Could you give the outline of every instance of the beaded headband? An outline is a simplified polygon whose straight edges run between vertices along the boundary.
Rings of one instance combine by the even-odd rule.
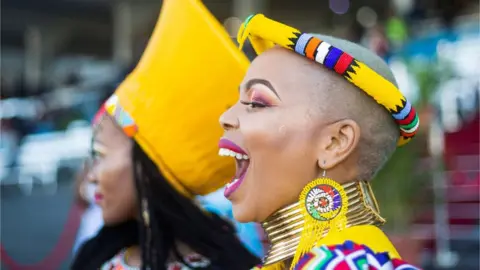
[[[92,120],[92,125],[94,128],[99,125],[103,118],[106,113],[105,105],[103,104],[102,104],[97,112],[94,116]]]
[[[405,144],[411,140],[416,133],[419,126],[419,118],[414,108],[393,83],[386,79],[364,63],[356,59],[352,56],[341,49],[330,44],[308,33],[303,33],[296,29],[276,21],[270,19],[261,14],[258,14],[249,16],[240,28],[237,37],[241,49],[248,37],[255,51],[259,54],[277,45],[295,52],[326,67],[340,75],[362,90],[379,104],[388,110],[399,127],[400,131],[398,146]]]

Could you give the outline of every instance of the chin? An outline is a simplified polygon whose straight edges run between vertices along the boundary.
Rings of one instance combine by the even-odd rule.
[[[122,221],[121,219],[117,218],[107,215],[105,215],[104,213],[103,218],[104,225],[109,226],[115,225],[121,223]]]
[[[242,205],[240,205],[232,204],[232,208],[233,216],[238,222],[243,223],[256,222],[254,216],[254,209],[255,208]]]
[[[104,225],[109,226],[114,225],[117,223],[113,221],[107,217],[106,218],[104,215],[103,220]]]

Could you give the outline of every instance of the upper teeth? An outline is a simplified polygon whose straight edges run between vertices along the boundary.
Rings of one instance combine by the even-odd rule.
[[[228,156],[233,157],[240,160],[243,159],[247,160],[250,158],[247,155],[241,154],[233,151],[229,149],[223,148],[222,147],[219,151],[219,155],[222,156]]]

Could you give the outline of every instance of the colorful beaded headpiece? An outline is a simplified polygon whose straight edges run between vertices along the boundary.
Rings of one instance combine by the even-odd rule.
[[[413,107],[400,92],[395,83],[382,76],[363,62],[356,59],[351,55],[340,48],[333,46],[327,42],[311,34],[303,33],[296,29],[276,21],[270,19],[261,14],[256,14],[247,18],[240,28],[237,36],[237,40],[241,48],[248,37],[255,51],[259,54],[277,45],[293,51],[314,61],[337,73],[349,81],[362,90],[379,104],[386,108],[391,114],[400,129],[399,146],[409,142],[416,133],[419,126],[419,119]]]
[[[135,140],[158,167],[165,178],[178,192],[187,197],[207,194],[216,190],[225,185],[234,173],[235,168],[233,160],[218,157],[218,141],[223,132],[218,123],[219,116],[238,99],[238,87],[248,67],[249,63],[245,55],[239,51],[223,27],[199,0],[163,1],[160,17],[141,59],[135,69],[119,86],[105,104],[105,109],[127,135]]]
[[[104,116],[106,113],[106,109],[104,103],[99,109],[95,115],[94,116],[92,120],[92,125],[94,128],[98,126],[102,120]]]

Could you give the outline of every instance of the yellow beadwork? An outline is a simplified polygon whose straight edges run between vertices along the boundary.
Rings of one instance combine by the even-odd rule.
[[[319,243],[321,239],[325,237],[325,232],[334,233],[342,230],[346,227],[347,221],[346,215],[348,210],[348,199],[345,191],[342,186],[330,178],[322,177],[311,182],[304,187],[299,197],[299,202],[304,220],[303,228],[300,240],[292,262],[292,266],[296,265],[301,256],[308,252]],[[329,207],[325,212],[320,212],[314,206],[315,200],[319,200],[319,198],[323,198]],[[335,200],[339,205],[335,209]]]

